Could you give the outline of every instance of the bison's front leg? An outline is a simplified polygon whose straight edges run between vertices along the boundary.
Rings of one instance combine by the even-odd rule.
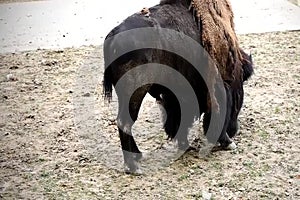
[[[231,140],[226,131],[226,130],[228,126],[228,121],[229,120],[225,119],[225,123],[224,124],[221,132],[217,141],[220,143],[220,147],[223,149],[235,149],[236,147],[235,143]],[[206,135],[207,132],[210,124],[211,114],[212,113],[205,113],[204,116],[203,123],[203,127],[205,135]],[[213,143],[216,141],[208,141]],[[218,125],[214,125],[212,126],[216,126]],[[216,122],[211,122],[214,123]]]
[[[229,123],[227,130],[228,135],[231,139],[232,138],[235,136],[238,131],[239,127],[239,125],[237,117],[232,117],[230,122]]]
[[[225,113],[225,117],[224,122],[219,112],[213,110],[204,114],[203,125],[205,135],[206,134],[210,125],[210,123],[213,123],[211,127],[212,127],[213,133],[217,135],[212,136],[208,136],[208,139],[213,140],[208,142],[213,142],[213,143],[217,141],[220,143],[220,147],[223,149],[235,149],[236,147],[235,143],[232,141],[227,132],[229,130],[228,126],[233,124],[231,116],[232,114],[232,103],[233,103],[231,90],[229,87],[225,87],[225,93],[223,93],[219,91],[217,97],[219,103],[222,102],[226,102],[226,107],[222,108]],[[214,115],[218,116],[216,120],[212,121],[211,120],[212,113],[210,112],[215,112]],[[226,98],[226,101],[223,99]]]

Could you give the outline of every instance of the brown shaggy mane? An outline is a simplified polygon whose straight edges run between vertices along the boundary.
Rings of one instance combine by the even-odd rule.
[[[196,19],[200,27],[201,33],[202,38],[201,38],[203,46],[212,58],[216,65],[224,81],[230,82],[234,80],[234,76],[233,72],[235,67],[239,66],[241,67],[242,56],[241,55],[237,37],[235,33],[232,8],[229,0],[191,0],[191,4],[190,8]]]
[[[245,61],[242,55],[241,51],[235,31],[233,19],[234,17],[231,5],[229,0],[161,0],[160,4],[169,4],[176,3],[189,4],[188,8],[191,12],[201,32],[201,40],[203,48],[207,51],[215,65],[212,64],[208,76],[211,76],[209,86],[214,92],[215,79],[214,75],[216,71],[220,73],[224,83],[229,84],[237,78],[242,72],[242,65]],[[218,104],[213,96],[210,105],[216,109],[218,109]]]
[[[229,0],[161,0],[159,4],[171,4],[175,3],[190,4],[189,8],[201,32],[201,38],[202,44],[205,49],[209,54],[215,63],[224,81],[230,82],[234,80],[233,69],[238,66],[241,66],[242,58],[239,46],[237,37],[235,31],[233,17],[234,19],[234,15],[232,9],[231,4]]]

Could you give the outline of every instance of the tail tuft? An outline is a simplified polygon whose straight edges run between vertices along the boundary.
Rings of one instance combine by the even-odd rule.
[[[103,88],[103,95],[105,100],[108,100],[108,102],[111,102],[112,98],[112,91],[113,89],[111,79],[111,72],[110,67],[106,69],[104,73]]]

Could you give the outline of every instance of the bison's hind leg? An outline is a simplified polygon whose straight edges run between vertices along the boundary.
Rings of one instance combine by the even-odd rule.
[[[193,121],[194,118],[191,114],[190,119],[186,119],[182,120],[181,117],[181,109],[180,104],[176,96],[170,91],[163,90],[165,92],[161,94],[161,98],[157,101],[164,107],[165,111],[165,116],[163,116],[165,122],[164,127],[166,133],[169,139],[176,139],[178,143],[178,149],[186,151],[189,147],[188,138],[187,140],[188,130],[190,126],[191,128]],[[179,126],[182,126],[180,127],[180,132],[179,130]]]
[[[141,158],[142,154],[138,148],[136,143],[132,134],[132,127],[134,123],[137,119],[139,110],[143,99],[147,92],[149,86],[143,86],[136,90],[131,97],[124,95],[118,95],[119,99],[119,110],[117,120],[118,127],[119,131],[119,135],[121,143],[124,158],[125,170],[126,173],[141,173],[137,163]],[[128,98],[130,99],[128,106]],[[130,115],[128,117],[128,110]]]

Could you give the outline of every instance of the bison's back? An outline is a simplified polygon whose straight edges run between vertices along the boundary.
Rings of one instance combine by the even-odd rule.
[[[149,16],[145,16],[140,12],[133,14],[123,21],[120,25],[116,27],[107,35],[106,39],[115,35],[122,32],[134,29],[150,27],[159,28],[159,27],[164,28],[171,29],[176,31],[181,32],[199,42],[200,42],[200,32],[189,10],[184,6],[180,4],[165,4],[161,5],[157,5],[153,7],[149,8],[150,14]]]
[[[175,45],[164,37],[160,37],[161,28],[170,29],[182,33],[196,41],[200,44],[200,32],[195,22],[193,17],[188,8],[179,3],[175,3],[173,4],[167,4],[159,5],[149,8],[150,15],[146,16],[140,12],[133,14],[126,19],[118,26],[113,29],[107,36],[104,43],[104,56],[106,68],[104,78],[104,84],[106,92],[104,93],[110,95],[112,89],[111,84],[115,85],[119,78],[128,71],[136,66],[152,62],[160,63],[175,68],[185,76],[189,76],[197,73],[184,59],[170,52],[159,50],[157,50],[161,44],[169,45]],[[135,29],[138,33],[140,28],[153,28],[152,31],[157,31],[158,36],[153,42],[157,44],[158,48],[156,49],[141,49],[133,52],[129,52],[116,59],[111,63],[112,59],[109,57],[114,54],[114,51],[126,47],[131,47],[140,42],[134,34],[126,34],[125,38],[121,40],[116,40],[112,37],[123,32]],[[180,47],[180,51],[192,53],[190,46],[185,45]],[[189,81],[197,80],[194,85],[199,85],[199,77],[186,77]],[[146,39],[148,37],[147,32],[144,33]],[[178,43],[178,41],[173,41],[173,43]],[[166,40],[169,44],[166,44]]]

